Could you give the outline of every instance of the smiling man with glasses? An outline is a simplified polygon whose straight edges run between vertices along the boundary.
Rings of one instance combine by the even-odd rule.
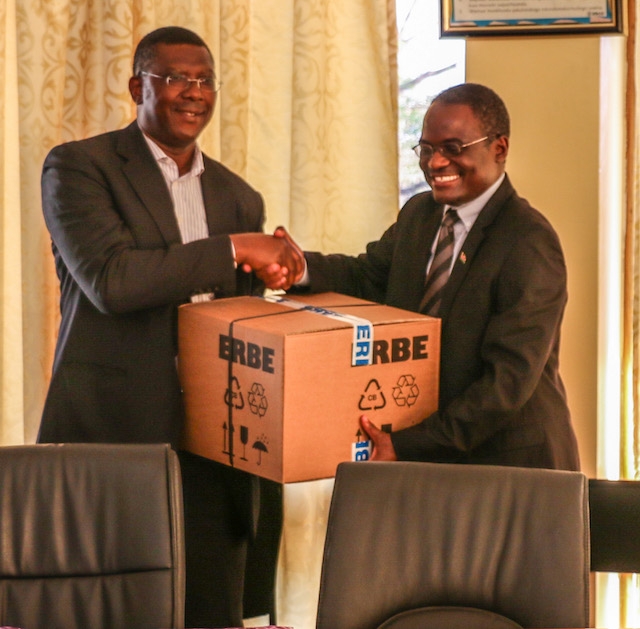
[[[270,265],[296,273],[302,257],[282,240],[261,233],[265,217],[262,196],[234,173],[202,152],[196,141],[213,115],[219,86],[210,49],[198,35],[181,27],[164,27],[147,34],[136,47],[129,90],[136,107],[136,119],[126,128],[53,148],[45,160],[42,177],[42,202],[60,283],[61,320],[51,381],[40,426],[39,442],[107,442],[124,443],[167,442],[179,449],[184,412],[177,369],[177,308],[188,302],[235,295],[262,294],[264,271]],[[243,584],[248,541],[254,536],[258,478],[180,451],[185,515],[186,573],[186,627],[225,627],[242,625]]]
[[[365,417],[360,418],[362,427],[374,443],[373,459],[505,465],[579,470],[578,450],[559,368],[560,329],[567,298],[567,279],[563,253],[557,234],[544,216],[517,194],[504,170],[509,148],[510,122],[505,103],[487,86],[467,83],[446,90],[434,98],[426,113],[420,139],[414,149],[431,190],[412,197],[401,210],[396,221],[358,257],[305,251],[306,267],[294,290],[336,291],[441,318],[441,353],[438,409],[415,426],[388,434],[379,430]],[[278,234],[294,243],[283,229]]]

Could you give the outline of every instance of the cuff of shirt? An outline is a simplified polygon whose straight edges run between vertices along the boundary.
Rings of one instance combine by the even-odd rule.
[[[233,239],[229,239],[231,250],[232,257],[234,262],[234,268],[237,268],[238,266],[236,259],[236,252],[234,244],[232,240]]]

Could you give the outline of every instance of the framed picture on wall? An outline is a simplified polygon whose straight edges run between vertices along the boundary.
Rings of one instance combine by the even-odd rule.
[[[513,36],[528,34],[539,35],[581,33],[622,33],[622,0],[441,0],[441,35],[455,37],[509,35]]]

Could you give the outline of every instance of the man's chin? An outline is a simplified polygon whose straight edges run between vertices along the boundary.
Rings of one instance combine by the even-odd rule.
[[[437,183],[432,179],[427,181],[431,188],[434,200],[439,203],[452,205],[456,203],[460,196],[460,191],[459,186],[455,186],[450,184]]]
[[[447,205],[456,205],[459,199],[458,195],[453,194],[449,193],[445,193],[441,191],[435,190],[432,188],[433,197],[436,202],[440,204]]]

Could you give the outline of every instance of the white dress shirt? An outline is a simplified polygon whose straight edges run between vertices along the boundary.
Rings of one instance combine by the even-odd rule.
[[[204,163],[201,149],[196,145],[192,165],[188,173],[180,176],[176,162],[170,157],[152,140],[147,136],[143,134],[146,141],[162,173],[172,198],[174,209],[183,244],[208,237],[209,233],[201,185],[201,176],[204,171]],[[213,298],[213,294],[204,293],[190,297],[192,302],[207,301]]]
[[[467,236],[480,213],[486,204],[504,180],[505,174],[503,173],[492,185],[479,196],[472,200],[459,206],[454,206],[445,205],[443,209],[442,219],[449,208],[456,210],[460,220],[454,224],[454,252],[452,258],[452,268],[461,252],[464,242]],[[437,233],[431,248],[431,253],[426,270],[426,274],[428,274],[434,255],[438,239]]]

